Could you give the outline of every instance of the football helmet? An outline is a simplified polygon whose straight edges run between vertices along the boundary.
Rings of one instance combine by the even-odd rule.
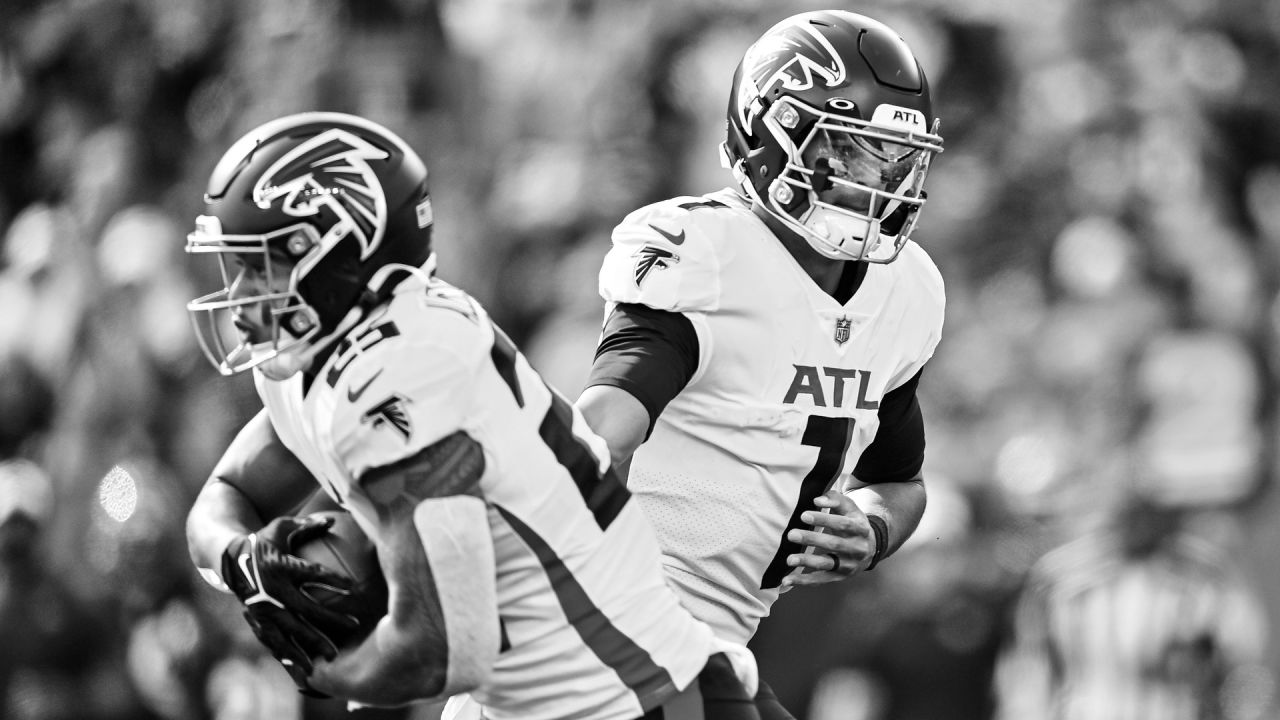
[[[926,76],[907,44],[892,29],[873,19],[848,11],[801,12],[767,30],[746,52],[735,73],[728,106],[726,140],[722,145],[722,160],[754,202],[827,258],[885,263],[894,260],[910,236],[926,198],[922,187],[933,156],[943,150]]]
[[[432,270],[431,228],[433,220],[424,162],[404,141],[385,128],[360,117],[336,113],[307,112],[279,118],[254,129],[234,143],[215,166],[204,197],[206,208],[186,242],[187,253],[217,255],[224,288],[187,303],[202,349],[221,374],[228,375],[258,366],[272,379],[283,379],[306,367],[317,353],[358,321],[361,309],[376,300],[397,265]]]

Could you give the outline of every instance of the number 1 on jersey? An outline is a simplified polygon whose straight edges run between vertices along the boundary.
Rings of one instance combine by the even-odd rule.
[[[855,421],[852,417],[831,417],[811,415],[800,443],[818,448],[818,456],[813,467],[806,475],[802,482],[797,503],[786,526],[783,530],[779,547],[762,578],[760,588],[765,589],[776,588],[792,569],[786,562],[788,556],[802,551],[802,545],[786,539],[790,530],[804,526],[800,518],[803,511],[814,509],[814,500],[835,483],[842,469],[844,459],[852,439]]]

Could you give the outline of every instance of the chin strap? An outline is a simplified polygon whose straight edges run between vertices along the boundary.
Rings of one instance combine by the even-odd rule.
[[[284,380],[310,367],[321,354],[325,352],[364,317],[364,309],[358,304],[345,315],[343,319],[329,335],[310,342],[305,342],[280,352],[276,356],[265,361],[258,366],[261,371],[268,379],[278,381]]]
[[[814,193],[820,193],[826,190],[832,186],[830,179],[832,172],[831,161],[827,158],[819,158],[815,165],[810,181],[810,185]]]
[[[283,380],[309,367],[315,360],[363,319],[369,311],[389,300],[400,283],[413,276],[426,280],[433,276],[437,263],[436,256],[433,252],[422,266],[416,267],[400,264],[389,264],[378,269],[368,283],[356,302],[331,333],[324,337],[280,353],[259,365],[263,372],[270,379]]]
[[[405,280],[411,277],[417,277],[424,281],[429,280],[435,273],[437,262],[436,254],[432,252],[426,261],[419,267],[401,264],[389,264],[378,269],[368,282],[357,303],[357,307],[367,310],[382,304],[393,296],[396,288]]]

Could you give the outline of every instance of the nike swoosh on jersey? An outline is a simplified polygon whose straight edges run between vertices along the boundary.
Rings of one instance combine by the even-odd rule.
[[[380,368],[363,385],[357,388],[350,388],[347,392],[347,397],[348,401],[353,403],[357,401],[377,378],[382,372]]]
[[[686,234],[683,228],[678,235],[668,232],[657,226],[650,223],[648,226],[672,243],[678,246],[684,243]]]

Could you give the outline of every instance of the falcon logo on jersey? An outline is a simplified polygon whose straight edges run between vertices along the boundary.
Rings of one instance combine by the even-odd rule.
[[[842,345],[849,340],[851,332],[851,320],[845,316],[835,321],[835,326],[834,339],[837,344]]]
[[[751,115],[758,111],[752,101],[759,97],[766,97],[773,87],[780,84],[788,91],[799,92],[814,88],[820,78],[826,88],[834,88],[845,82],[847,74],[842,58],[827,39],[807,21],[797,21],[790,26],[776,29],[749,48],[743,61],[744,70],[738,91],[738,110],[741,127],[751,130]]]
[[[322,226],[321,246],[326,250],[349,235],[356,237],[361,249],[360,260],[366,260],[380,245],[387,218],[387,201],[382,187],[368,161],[386,159],[389,154],[345,130],[333,129],[316,136],[301,144],[275,162],[259,179],[253,188],[253,199],[258,208],[267,209],[283,198],[282,209],[288,215],[301,218],[317,218],[329,225],[326,232]]]
[[[639,287],[653,268],[665,269],[679,262],[681,258],[670,251],[650,245],[646,245],[632,255],[638,258],[634,271],[634,277],[637,288]]]
[[[370,423],[374,429],[385,426],[389,427],[403,436],[406,441],[412,436],[412,425],[410,416],[404,406],[410,401],[402,395],[396,394],[384,400],[361,416],[361,423]]]

